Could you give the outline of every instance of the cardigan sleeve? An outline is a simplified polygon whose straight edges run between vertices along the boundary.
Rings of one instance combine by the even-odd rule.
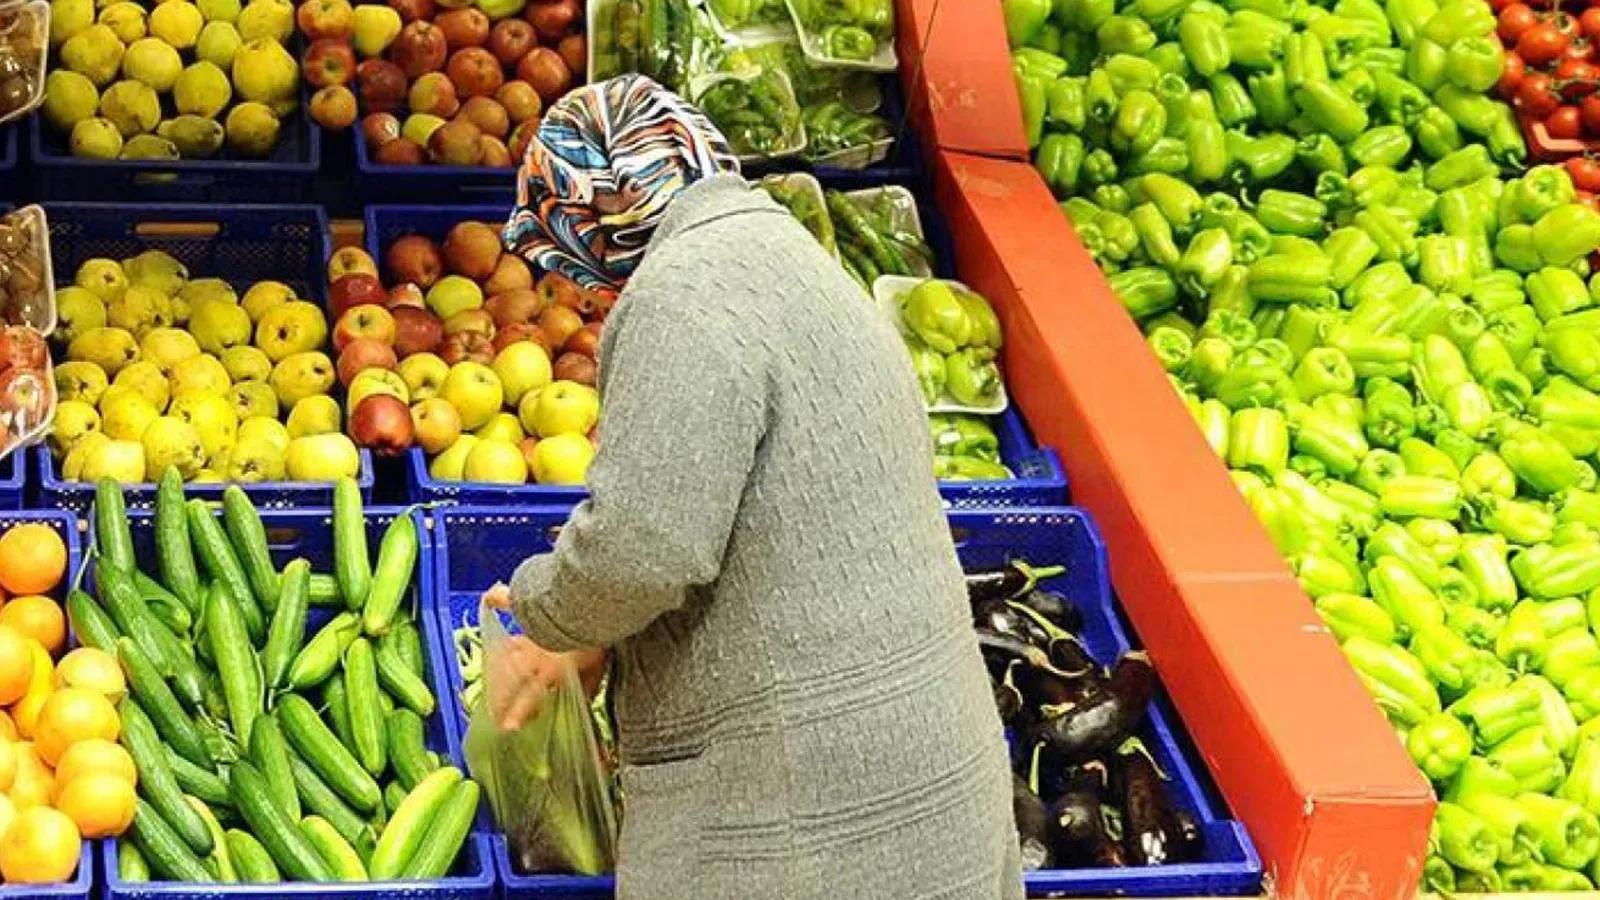
[[[600,443],[587,477],[591,498],[577,506],[550,553],[524,561],[510,583],[516,616],[527,634],[541,645],[555,651],[611,646],[645,629],[655,618],[684,604],[688,589],[716,580],[766,422],[767,382],[763,353],[727,319],[725,308],[691,299],[711,285],[688,286],[682,277],[648,285],[638,278],[608,323],[602,349]]]

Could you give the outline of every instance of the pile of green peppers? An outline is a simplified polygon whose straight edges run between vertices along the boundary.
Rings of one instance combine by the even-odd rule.
[[[709,0],[708,7],[725,28],[732,30],[778,24],[786,24],[791,20],[784,0]]]
[[[730,74],[700,92],[694,100],[724,134],[735,153],[742,157],[765,157],[785,155],[800,150],[805,142],[801,111],[785,75],[777,70],[759,68]]]
[[[1556,166],[1523,170],[1524,150],[1512,111],[1484,94],[1502,70],[1492,11],[1480,0],[1003,0],[1035,162],[1240,489],[1439,798],[1423,887],[1436,891],[1593,890],[1600,873],[1600,393],[1600,278],[1590,278],[1588,256],[1600,247],[1600,214],[1576,202],[1570,178]]]
[[[1001,462],[998,438],[984,418],[968,415],[953,415],[933,414],[928,417],[935,455],[935,476],[941,480],[961,481],[1010,479],[1015,476]]]
[[[779,203],[816,238],[821,245],[831,253],[837,253],[836,237],[832,220],[826,208],[821,186],[809,176],[793,173],[785,175],[770,175],[762,179],[760,186]]]
[[[893,127],[883,116],[865,110],[874,108],[882,101],[882,91],[873,73],[817,66],[807,60],[797,40],[777,40],[758,44],[730,46],[718,65],[724,71],[734,72],[764,67],[783,71],[788,76],[805,125],[807,144],[801,155],[813,162],[844,151],[870,147],[877,142],[893,140]],[[864,157],[860,167],[836,159],[827,161],[836,168],[863,167],[874,160]]]
[[[1000,397],[1003,384],[996,360],[1004,339],[999,321],[987,299],[954,283],[927,278],[899,299],[902,330],[925,402],[931,406],[947,396],[961,406],[988,407]]]
[[[817,47],[823,55],[832,59],[855,62],[871,60],[885,43],[892,41],[895,31],[894,0],[789,0],[797,24],[803,31],[815,37]]]

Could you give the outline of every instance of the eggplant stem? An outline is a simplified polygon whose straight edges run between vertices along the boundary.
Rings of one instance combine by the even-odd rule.
[[[1145,758],[1162,781],[1171,781],[1170,777],[1164,772],[1143,740],[1137,736],[1131,736],[1118,747],[1117,754],[1122,755],[1138,754]]]
[[[1022,560],[1013,560],[1011,564],[1014,568],[1023,573],[1027,580],[1023,590],[1014,596],[1021,596],[1034,590],[1040,581],[1060,576],[1066,573],[1066,567],[1059,565],[1043,567],[1034,567]]]
[[[1053,643],[1058,640],[1075,639],[1071,633],[1057,626],[1037,611],[1026,605],[1013,600],[1006,600],[1007,607],[1027,617],[1034,622],[1043,630]]]
[[[1042,752],[1044,746],[1043,742],[1037,742],[1034,746],[1031,756],[1028,783],[1030,791],[1037,796],[1039,792],[1039,781]]]

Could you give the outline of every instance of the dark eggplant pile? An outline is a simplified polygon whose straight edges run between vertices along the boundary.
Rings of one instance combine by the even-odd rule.
[[[1060,568],[1035,568],[1018,560],[1002,568],[968,573],[966,579],[976,629],[1000,715],[1015,737],[1013,803],[1026,869],[1163,865],[1197,860],[1204,853],[1201,829],[1191,814],[1173,804],[1165,778],[1137,736],[1158,682],[1148,656],[1140,651],[1124,653],[1108,670],[1092,657],[1082,641],[1083,614],[1068,598],[1039,587],[1039,582],[1061,573]]]

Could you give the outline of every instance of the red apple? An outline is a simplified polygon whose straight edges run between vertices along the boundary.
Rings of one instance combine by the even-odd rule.
[[[417,20],[405,25],[389,52],[393,60],[409,78],[416,78],[428,72],[442,68],[448,55],[448,45],[443,31],[433,23],[423,20]]]
[[[407,306],[392,310],[396,325],[396,335],[394,344],[397,354],[402,358],[421,352],[433,352],[444,338],[442,322],[431,312],[425,309]]]
[[[362,273],[351,273],[343,276],[332,283],[329,290],[329,305],[331,314],[337,318],[343,316],[350,308],[366,304],[374,304],[382,308],[388,296],[379,280],[370,274]]]
[[[316,87],[347,84],[354,76],[357,66],[355,54],[349,43],[340,38],[320,38],[310,44],[302,58],[302,71],[306,81]]]
[[[392,311],[405,307],[420,309],[426,309],[424,294],[419,286],[410,282],[405,282],[393,286],[389,291],[386,307]]]
[[[38,331],[26,326],[9,326],[0,331],[0,369],[18,369],[41,370],[45,367],[48,356],[48,350],[45,340]]]
[[[407,97],[407,74],[396,63],[381,59],[367,59],[357,67],[356,73],[362,105],[369,113],[387,113],[399,108]]]
[[[515,66],[518,61],[537,45],[537,36],[532,26],[524,20],[512,18],[500,21],[492,27],[488,40],[488,47],[505,67]]]
[[[9,421],[9,429],[14,433],[28,430],[43,423],[43,416],[54,394],[54,386],[41,371],[22,368],[11,368],[0,374],[0,411]]]
[[[498,327],[504,327],[514,324],[532,323],[544,309],[544,300],[536,291],[524,289],[516,289],[493,295],[487,300],[484,307],[490,314]]]
[[[557,47],[557,52],[572,73],[579,73],[586,72],[587,66],[588,45],[586,37],[581,34],[573,34],[561,39]]]
[[[482,308],[460,311],[444,320],[444,334],[448,337],[465,332],[474,332],[482,334],[486,337],[492,339],[496,326],[492,316]]]
[[[576,353],[591,359],[597,359],[600,336],[600,325],[596,323],[589,323],[568,337],[562,348],[565,352]]]
[[[543,331],[531,323],[522,322],[497,328],[493,340],[493,347],[497,353],[512,344],[522,341],[529,341],[540,344],[548,352],[548,347]]]
[[[572,82],[572,72],[558,53],[548,48],[540,47],[532,50],[517,63],[516,76],[532,85],[546,105],[554,102],[566,93]]]
[[[348,86],[340,84],[320,88],[312,96],[308,105],[308,110],[312,118],[322,127],[336,131],[342,131],[348,128],[354,123],[359,111],[357,99]]]
[[[397,327],[392,313],[381,304],[364,304],[348,308],[336,321],[332,334],[332,341],[336,351],[341,351],[352,342],[359,339],[375,340],[386,345],[392,345],[395,339]]]
[[[484,45],[489,38],[491,26],[488,17],[480,10],[470,6],[464,8],[452,9],[436,17],[433,22],[444,32],[450,52],[467,47]]]
[[[568,307],[554,306],[545,309],[539,316],[538,323],[550,336],[553,344],[558,347],[562,346],[571,335],[581,329],[584,323],[580,315]]]
[[[552,367],[553,377],[557,380],[572,381],[594,387],[598,376],[598,365],[590,357],[571,352],[567,352],[560,355],[555,361]]]
[[[379,455],[392,456],[402,453],[412,445],[414,438],[414,427],[409,407],[396,397],[386,394],[373,394],[363,398],[351,414],[348,429],[350,436],[358,446],[371,449]]]
[[[445,338],[439,353],[444,360],[451,365],[466,361],[480,362],[485,365],[492,364],[495,352],[491,339],[483,333],[475,331],[464,331]]]
[[[531,473],[534,468],[535,451],[539,442],[539,438],[530,436],[523,439],[518,445],[522,453],[525,462]]]
[[[389,344],[368,338],[358,338],[346,344],[339,353],[336,366],[340,383],[347,388],[361,371],[372,368],[393,369],[398,363],[397,355]]]
[[[402,125],[399,119],[390,112],[368,114],[364,117],[361,124],[362,133],[369,150],[374,150],[399,137]]]
[[[435,15],[435,0],[388,0],[388,4],[398,12],[403,22],[408,23],[419,19],[430,20]]]
[[[353,13],[351,4],[345,0],[306,0],[296,9],[296,21],[300,31],[308,40],[315,41],[326,38],[349,39],[352,33]]]
[[[428,161],[427,151],[420,145],[406,138],[402,137],[388,142],[377,149],[373,155],[377,163],[381,165],[408,166],[422,165]]]
[[[413,283],[426,292],[443,274],[444,264],[439,247],[429,238],[419,235],[406,235],[393,242],[386,252],[384,258],[386,270],[392,280]]]
[[[483,47],[468,47],[457,51],[450,56],[447,71],[463,96],[492,96],[504,82],[504,71],[498,59]]]
[[[576,0],[533,0],[524,12],[524,17],[538,32],[542,40],[548,43],[555,43],[570,31],[580,16],[580,10]]]

